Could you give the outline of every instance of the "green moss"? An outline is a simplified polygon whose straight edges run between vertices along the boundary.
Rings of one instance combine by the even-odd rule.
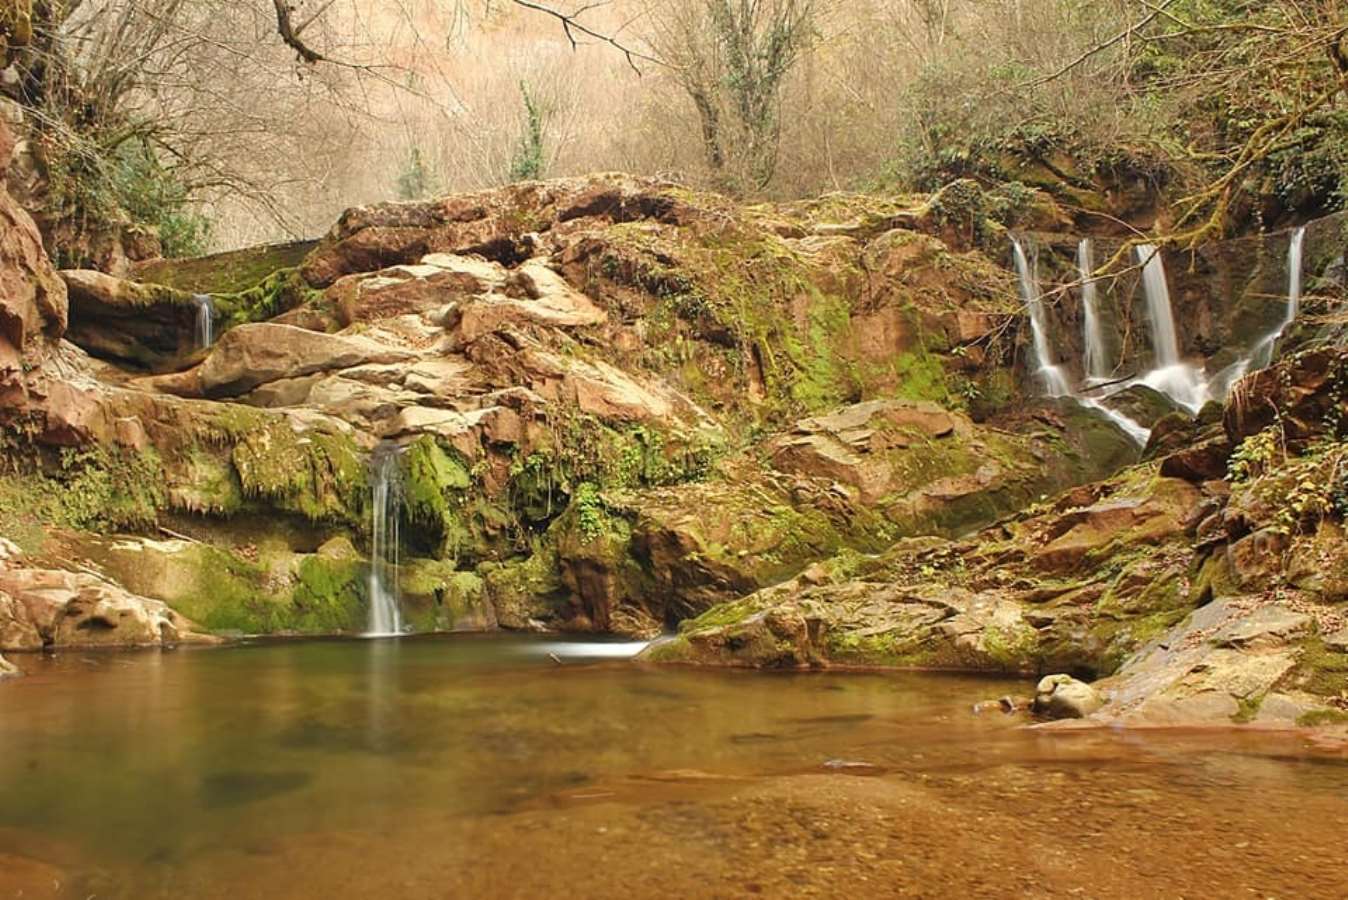
[[[338,521],[357,525],[362,523],[368,480],[364,461],[349,436],[310,432],[299,436],[284,419],[268,417],[260,427],[255,427],[240,435],[231,455],[244,496],[265,501],[279,509],[302,515],[312,521]]]
[[[278,624],[285,630],[293,630],[305,633],[330,633],[359,631],[365,621],[366,581],[364,577],[367,567],[363,561],[356,559],[338,559],[316,554],[301,558],[295,572],[297,583],[293,592],[291,608]]]
[[[984,630],[982,636],[982,645],[987,657],[1003,670],[1019,672],[1036,670],[1040,656],[1038,633],[1032,628],[1024,624],[1006,627],[996,624],[989,624]]]
[[[0,478],[0,523],[9,537],[31,551],[41,548],[47,526],[100,531],[114,531],[151,526],[168,503],[162,462],[155,450],[137,451],[116,447],[95,446],[84,448],[63,448],[53,456],[33,448],[13,449],[13,472]]]
[[[688,633],[724,627],[737,624],[757,613],[763,608],[764,603],[754,596],[750,596],[719,604],[709,609],[695,618],[680,622],[680,633]]]
[[[1237,698],[1237,712],[1231,715],[1231,721],[1237,724],[1248,724],[1256,718],[1264,700],[1264,693],[1247,697]]]
[[[409,521],[429,534],[434,542],[437,555],[442,558],[457,557],[471,541],[471,533],[464,515],[465,494],[473,483],[468,470],[451,451],[447,451],[434,436],[424,435],[407,447],[400,458],[404,511]]]
[[[1318,696],[1336,698],[1348,695],[1348,654],[1330,650],[1319,636],[1304,642],[1298,662],[1298,681],[1304,689]]]
[[[251,287],[234,293],[213,294],[215,306],[223,329],[250,322],[266,321],[307,302],[322,298],[322,292],[310,289],[299,274],[297,269],[291,268],[273,272]]]
[[[211,631],[221,633],[263,634],[276,630],[275,603],[267,597],[263,587],[265,575],[261,568],[224,551],[202,545],[197,550],[197,578],[192,590],[170,600],[172,606],[179,612]]]
[[[1321,709],[1305,713],[1298,717],[1296,721],[1297,725],[1303,727],[1315,727],[1339,725],[1348,725],[1348,711],[1333,709]]]
[[[242,292],[257,285],[277,270],[297,267],[314,245],[314,241],[283,244],[275,244],[190,259],[163,260],[138,269],[138,279],[195,293],[224,294]]]
[[[862,635],[855,632],[838,630],[829,632],[825,640],[827,658],[840,664],[892,668],[920,668],[937,665],[939,660],[936,654],[914,644],[911,635],[899,632],[890,632]]]
[[[933,401],[949,407],[961,407],[963,402],[953,402],[944,367],[940,357],[924,350],[899,353],[893,364],[898,383],[894,393],[898,398],[916,401]]]
[[[528,557],[503,564],[486,564],[479,569],[486,594],[496,612],[501,625],[508,628],[527,628],[531,620],[552,618],[565,604],[565,589],[561,579],[557,551],[551,543],[541,542]]]

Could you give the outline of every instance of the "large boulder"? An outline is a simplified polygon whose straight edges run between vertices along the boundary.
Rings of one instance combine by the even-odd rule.
[[[191,293],[160,285],[137,283],[92,270],[67,270],[59,273],[67,288],[70,307],[68,339],[94,356],[141,368],[162,370],[174,368],[200,349],[195,343],[198,302]]]
[[[45,647],[128,647],[159,646],[183,643],[212,643],[217,640],[200,632],[194,624],[161,602],[137,596],[100,577],[89,573],[21,567],[11,562],[10,568],[0,569],[0,621],[7,621],[0,648],[30,650]]]
[[[324,334],[292,326],[266,323],[240,325],[229,331],[214,348],[200,370],[200,387],[207,397],[232,397],[246,393],[261,385],[281,379],[375,363],[385,364],[412,360],[416,354],[406,349],[379,343],[362,337]]]

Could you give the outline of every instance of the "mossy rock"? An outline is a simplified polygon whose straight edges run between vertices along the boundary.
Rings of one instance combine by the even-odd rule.
[[[137,267],[135,275],[139,281],[167,286],[193,293],[224,294],[245,291],[257,285],[273,273],[281,269],[296,268],[317,243],[312,240],[262,246],[187,259],[159,260]]]

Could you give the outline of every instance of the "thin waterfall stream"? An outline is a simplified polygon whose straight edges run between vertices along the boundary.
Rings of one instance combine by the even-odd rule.
[[[1221,371],[1213,380],[1220,385],[1222,396],[1233,385],[1248,373],[1264,368],[1272,363],[1278,343],[1297,318],[1303,293],[1304,267],[1304,244],[1307,228],[1303,226],[1296,229],[1290,238],[1287,258],[1288,278],[1288,294],[1283,316],[1275,327],[1257,339],[1247,354]]]
[[[1094,276],[1093,246],[1090,238],[1082,238],[1078,245],[1077,263],[1080,276],[1083,313],[1084,370],[1088,381],[1100,382],[1109,379],[1110,372],[1099,312],[1098,288]]]
[[[1022,298],[1026,306],[1031,324],[1033,345],[1037,367],[1036,375],[1042,383],[1047,396],[1055,398],[1073,395],[1070,384],[1063,369],[1055,363],[1050,347],[1044,317],[1043,303],[1036,270],[1029,257],[1021,240],[1013,238],[1012,242]]]
[[[399,600],[398,564],[399,542],[399,524],[401,512],[401,481],[398,446],[386,441],[377,446],[371,455],[370,474],[372,490],[371,570],[369,580],[369,623],[366,637],[382,637],[402,635],[403,631]]]
[[[214,344],[214,319],[215,313],[213,299],[210,294],[193,294],[192,299],[196,309],[195,328],[195,336],[196,344],[199,349],[208,349]]]

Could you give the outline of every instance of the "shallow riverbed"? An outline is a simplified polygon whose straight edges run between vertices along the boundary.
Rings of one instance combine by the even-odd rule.
[[[260,644],[213,650],[18,658],[28,677],[0,685],[0,897],[435,897],[838,896],[1337,897],[1348,895],[1348,759],[1311,750],[1300,735],[1244,733],[1044,733],[998,713],[972,714],[975,701],[1030,690],[1024,683],[921,674],[772,674],[645,667],[614,657],[631,649],[518,638],[473,636],[392,641],[336,641]]]

